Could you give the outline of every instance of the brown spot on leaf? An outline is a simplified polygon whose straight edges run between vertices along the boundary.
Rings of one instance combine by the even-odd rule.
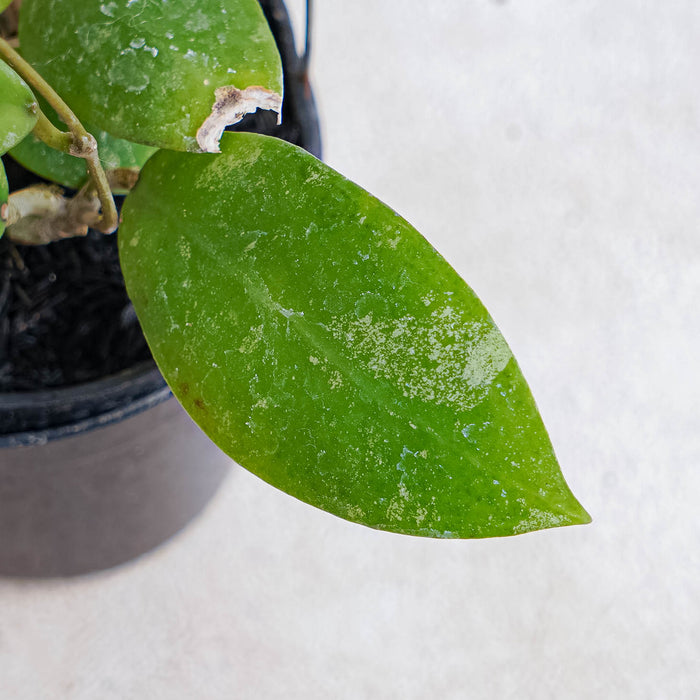
[[[139,168],[118,168],[116,169],[106,171],[107,179],[111,189],[114,191],[130,191],[136,183],[140,172]]]
[[[197,397],[199,398],[194,399],[194,406],[203,411],[206,411],[207,409],[203,399],[201,397]]]

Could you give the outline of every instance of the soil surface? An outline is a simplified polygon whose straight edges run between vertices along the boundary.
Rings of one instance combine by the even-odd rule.
[[[125,289],[119,265],[116,237],[91,232],[84,238],[67,240],[44,246],[16,246],[4,237],[0,241],[0,391],[30,391],[79,383],[117,372],[151,356]]]

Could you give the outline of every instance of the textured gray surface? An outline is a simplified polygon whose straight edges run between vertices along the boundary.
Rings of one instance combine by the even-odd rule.
[[[0,582],[0,687],[3,698],[400,698],[693,698],[700,683],[700,554],[696,498],[700,492],[697,361],[700,295],[700,99],[696,83],[700,65],[700,7],[690,2],[527,2],[358,0],[319,3],[314,74],[325,125],[327,161],[399,210],[440,249],[481,296],[512,346],[533,389],[570,484],[594,518],[593,525],[494,541],[448,542],[402,538],[349,525],[284,496],[238,468],[203,517],[172,544],[123,569],[71,582]]]

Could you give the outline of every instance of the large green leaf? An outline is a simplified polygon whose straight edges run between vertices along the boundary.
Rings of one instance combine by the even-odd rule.
[[[138,185],[125,201],[119,244],[126,285],[157,363],[176,396],[203,430],[234,459],[270,483],[307,502],[348,519],[380,529],[435,537],[477,537],[509,535],[541,528],[586,522],[590,519],[566,486],[531,394],[505,341],[475,294],[419,233],[384,204],[299,148],[268,137],[244,133],[223,135],[221,155],[191,155],[160,151],[144,167]]]
[[[9,192],[8,183],[3,162],[0,162],[0,238],[5,231],[8,209],[8,200]]]
[[[19,75],[0,58],[0,155],[6,152],[25,137],[33,128],[37,121],[36,106],[36,101],[32,92]]]
[[[13,158],[26,168],[46,179],[74,189],[79,189],[87,182],[88,176],[85,160],[51,148],[32,134],[14,147],[10,152]],[[86,123],[85,128],[96,138],[100,160],[115,193],[124,194],[135,180],[142,165],[155,151],[155,147],[132,143],[112,136],[106,132],[92,127]],[[63,129],[67,128],[59,119],[55,111],[39,96],[39,104],[43,112],[56,127]]]
[[[215,151],[220,129],[258,107],[280,109],[282,90],[282,67],[276,45],[257,0],[31,0],[24,0],[20,20],[20,41],[24,55],[54,87],[81,119],[118,137],[135,142],[178,150]]]

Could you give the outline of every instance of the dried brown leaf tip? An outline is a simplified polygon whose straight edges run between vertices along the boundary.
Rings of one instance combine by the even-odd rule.
[[[215,100],[210,114],[201,125],[196,136],[197,142],[203,152],[220,153],[219,142],[226,126],[238,123],[246,114],[254,112],[258,109],[269,110],[278,113],[278,124],[281,118],[282,96],[261,86],[251,86],[241,90],[233,86],[223,86],[215,90]]]

